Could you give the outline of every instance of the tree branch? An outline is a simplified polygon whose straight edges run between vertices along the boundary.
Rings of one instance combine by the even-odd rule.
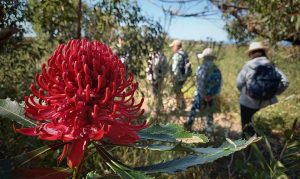
[[[18,32],[18,29],[13,27],[9,27],[11,28],[6,28],[1,30],[0,33],[0,42],[1,42],[8,39],[9,38],[14,34]]]
[[[78,14],[77,29],[77,38],[80,39],[81,37],[81,24],[82,10],[82,1],[80,0],[78,2],[78,9],[77,16]]]

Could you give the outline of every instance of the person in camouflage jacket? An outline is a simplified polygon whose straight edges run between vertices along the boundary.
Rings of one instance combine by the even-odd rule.
[[[203,63],[198,66],[196,74],[197,79],[196,82],[196,90],[191,110],[187,121],[184,125],[187,130],[191,130],[197,110],[203,111],[206,118],[206,122],[205,131],[212,132],[214,128],[213,124],[214,100],[215,96],[220,93],[221,86],[222,82],[222,76],[220,71],[214,62],[216,58],[211,48],[206,48],[202,54],[198,54],[198,58],[203,59]]]
[[[186,107],[184,96],[181,90],[185,82],[187,77],[182,73],[182,66],[181,68],[183,61],[189,56],[183,51],[182,46],[182,42],[179,40],[175,40],[168,46],[172,48],[172,52],[175,54],[172,57],[171,62],[172,60],[171,72],[173,83],[173,90],[176,96],[176,100],[177,108],[181,109],[185,109]]]

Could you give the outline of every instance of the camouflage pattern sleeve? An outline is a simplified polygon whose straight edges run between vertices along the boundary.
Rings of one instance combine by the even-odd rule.
[[[183,75],[180,71],[180,66],[181,62],[183,59],[182,55],[181,55],[178,53],[176,53],[172,58],[172,72],[174,76],[178,81],[182,81],[184,80],[184,76]]]

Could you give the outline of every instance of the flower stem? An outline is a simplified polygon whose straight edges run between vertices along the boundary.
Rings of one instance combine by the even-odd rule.
[[[82,161],[81,163],[77,168],[76,166],[73,170],[73,174],[72,179],[80,179],[82,167]]]
[[[77,177],[77,168],[74,168],[73,171],[72,179],[76,179]]]

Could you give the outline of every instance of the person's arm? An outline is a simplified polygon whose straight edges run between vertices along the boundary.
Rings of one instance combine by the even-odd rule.
[[[278,87],[276,94],[278,95],[282,93],[284,90],[285,92],[285,89],[289,86],[289,82],[286,76],[282,71],[277,68],[276,67],[276,71],[281,75],[281,82]]]
[[[174,75],[177,75],[179,71],[179,67],[177,66],[179,66],[180,56],[177,54],[175,54],[172,58],[173,63],[172,64],[172,71]]]
[[[205,88],[205,78],[206,70],[204,65],[202,64],[203,65],[199,65],[196,72],[196,73],[197,89],[200,94],[202,97],[206,95]]]
[[[237,81],[236,84],[239,91],[243,90],[242,89],[246,84],[246,80],[247,66],[245,65],[241,71],[239,73],[237,77]]]

